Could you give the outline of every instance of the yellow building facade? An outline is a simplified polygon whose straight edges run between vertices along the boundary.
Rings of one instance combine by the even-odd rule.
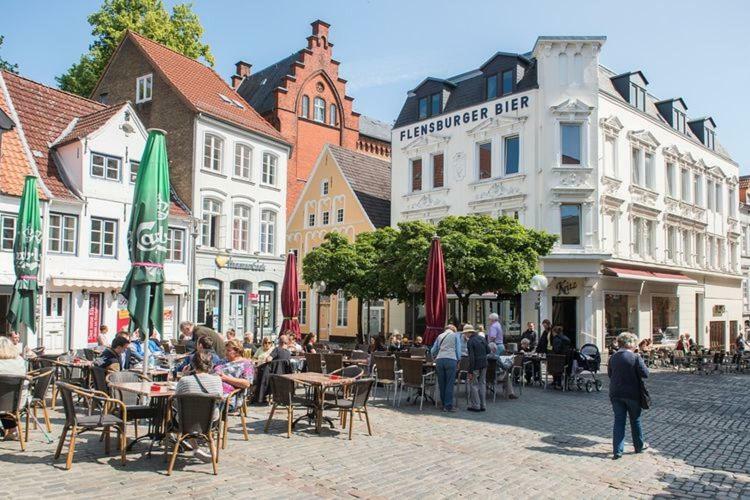
[[[378,302],[363,304],[362,317],[358,317],[357,299],[343,300],[335,290],[326,290],[319,293],[306,284],[302,272],[302,262],[307,253],[322,243],[326,234],[335,231],[344,235],[353,242],[357,235],[390,224],[390,163],[343,147],[327,144],[319,155],[306,184],[288,221],[287,230],[287,250],[297,253],[301,309],[299,320],[302,333],[315,332],[321,340],[344,340],[356,338],[358,321],[362,323],[362,330],[365,335],[375,335],[389,331],[388,303]]]

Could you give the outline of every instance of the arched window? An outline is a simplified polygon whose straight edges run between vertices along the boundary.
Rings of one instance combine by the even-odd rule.
[[[309,104],[310,106],[309,98],[307,95],[303,95],[301,105],[301,116],[305,118],[309,118]]]
[[[314,120],[319,122],[326,123],[326,108],[325,101],[319,97],[314,98]]]
[[[238,204],[234,206],[233,221],[233,236],[232,249],[243,252],[249,252],[250,217],[251,211],[249,206],[242,204]]]
[[[219,241],[221,225],[222,211],[222,202],[212,198],[204,198],[202,206],[202,245],[214,248],[219,248]]]
[[[276,227],[277,213],[272,210],[266,209],[261,211],[260,234],[260,252],[266,254],[275,254]]]
[[[337,107],[335,104],[331,104],[330,107],[329,120],[329,124],[333,126],[337,126]]]

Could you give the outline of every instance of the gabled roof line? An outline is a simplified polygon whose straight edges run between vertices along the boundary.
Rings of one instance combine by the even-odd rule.
[[[2,91],[12,118],[16,125],[19,139],[32,172],[38,178],[38,184],[48,199],[49,200],[53,198],[51,192],[47,187],[39,172],[39,170],[30,148],[27,142],[21,121],[18,115],[12,100],[5,81],[4,72],[0,70],[0,88]],[[31,81],[31,80],[21,77],[26,80]]]

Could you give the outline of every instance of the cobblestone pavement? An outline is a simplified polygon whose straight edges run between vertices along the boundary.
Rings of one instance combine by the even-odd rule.
[[[423,412],[405,402],[397,410],[377,400],[371,412],[375,436],[367,437],[365,423],[355,420],[354,441],[348,442],[345,434],[327,428],[320,437],[302,425],[287,440],[284,421],[278,418],[267,435],[261,431],[267,408],[251,409],[251,438],[245,443],[237,425],[230,432],[229,448],[222,452],[218,476],[211,475],[211,466],[192,458],[178,458],[174,474],[168,478],[161,453],[146,459],[137,445],[123,468],[115,454],[106,457],[96,434],[85,433],[77,447],[73,470],[64,471],[64,460],[53,461],[54,444],[44,444],[38,431],[33,433],[28,452],[20,453],[17,442],[0,442],[0,498],[96,497],[135,496],[164,497],[168,495],[212,497],[313,498],[469,497],[556,498],[685,497],[750,497],[750,394],[746,391],[750,375],[703,375],[663,372],[653,374],[650,387],[656,408],[645,412],[644,427],[651,449],[638,456],[628,446],[622,460],[610,460],[611,411],[606,393],[560,392],[527,387],[519,400],[490,403],[487,413],[474,414],[464,411],[449,415],[426,407]],[[53,434],[58,437],[62,414],[55,412]]]

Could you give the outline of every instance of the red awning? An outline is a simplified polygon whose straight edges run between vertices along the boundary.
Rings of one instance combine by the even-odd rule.
[[[609,266],[602,269],[602,274],[609,276],[613,276],[626,279],[678,284],[697,284],[697,281],[683,274],[675,272],[651,271],[640,269],[634,269],[614,267]]]

